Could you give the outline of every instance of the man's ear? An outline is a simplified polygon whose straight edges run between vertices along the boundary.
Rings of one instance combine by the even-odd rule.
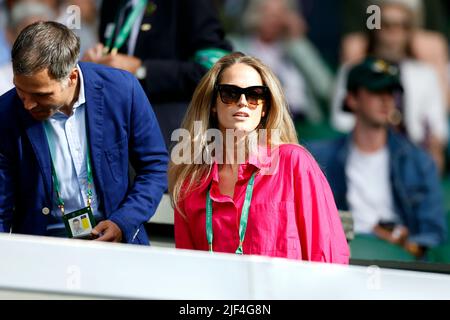
[[[76,85],[79,77],[79,73],[78,68],[73,68],[69,76],[69,82],[70,86]]]
[[[345,98],[345,103],[352,112],[355,112],[357,108],[357,102],[356,93],[354,92],[348,92]]]

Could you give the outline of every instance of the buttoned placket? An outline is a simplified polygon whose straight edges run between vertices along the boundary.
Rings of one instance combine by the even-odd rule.
[[[219,212],[232,209],[235,220],[235,224],[236,232],[233,232],[233,241],[239,242],[239,229],[242,207],[244,201],[246,188],[247,185],[253,172],[258,169],[255,165],[246,163],[247,164],[241,164],[238,169],[238,178],[236,182],[234,193],[232,197],[220,193],[218,167],[217,163],[214,163],[212,172],[211,191],[210,197],[213,202],[213,213],[218,211],[214,209],[214,202],[217,202],[221,208]],[[237,206],[238,203],[242,203],[240,207]]]

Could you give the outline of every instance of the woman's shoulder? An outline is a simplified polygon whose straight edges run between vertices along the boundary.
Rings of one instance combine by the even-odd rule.
[[[310,155],[309,151],[303,146],[298,144],[290,143],[284,143],[286,144],[281,144],[276,147],[279,149],[280,155],[291,156],[305,157],[309,157]]]
[[[280,160],[285,162],[288,161],[292,163],[306,165],[304,164],[316,163],[313,157],[311,154],[305,147],[298,144],[287,143],[285,144],[280,144],[278,147],[279,152]]]

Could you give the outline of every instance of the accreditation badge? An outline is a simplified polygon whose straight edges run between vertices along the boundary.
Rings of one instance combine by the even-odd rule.
[[[67,214],[62,217],[64,222],[66,231],[69,237],[70,238],[87,239],[91,239],[91,231],[96,225],[95,219],[93,215],[92,210],[90,206],[78,210]]]

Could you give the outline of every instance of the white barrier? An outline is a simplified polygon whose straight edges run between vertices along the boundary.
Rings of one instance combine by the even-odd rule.
[[[233,254],[210,254],[206,252],[156,248],[78,240],[0,234],[0,298],[21,298],[36,295],[40,297],[111,298],[176,299],[450,299],[450,276],[418,272],[336,265],[302,262],[253,256],[237,256]]]
[[[155,213],[151,219],[148,221],[152,223],[163,224],[174,224],[174,210],[171,204],[170,198],[168,194],[164,194]]]

